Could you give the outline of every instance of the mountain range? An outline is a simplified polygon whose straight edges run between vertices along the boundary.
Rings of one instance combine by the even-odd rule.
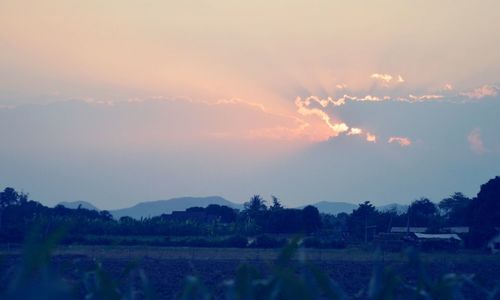
[[[208,197],[182,197],[165,200],[142,202],[130,207],[121,209],[112,210],[108,211],[117,219],[124,216],[129,216],[138,219],[142,217],[152,217],[164,214],[168,214],[174,211],[181,211],[194,206],[201,207],[205,207],[212,204],[224,205],[233,208],[243,210],[243,204],[234,203],[219,196],[210,196]],[[316,207],[322,213],[332,214],[345,213],[350,213],[359,205],[351,203],[343,202],[320,201],[311,205]],[[100,210],[90,203],[85,201],[75,201],[73,202],[62,202],[58,204],[70,208],[78,208],[80,204],[82,208]],[[378,206],[377,209],[383,211],[394,209],[399,213],[405,212],[408,206],[397,204],[387,204],[389,205]],[[297,208],[303,208],[303,206]]]

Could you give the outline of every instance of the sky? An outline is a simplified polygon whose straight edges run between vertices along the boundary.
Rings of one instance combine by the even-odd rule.
[[[219,195],[240,204],[255,194],[278,196],[285,206],[297,206],[319,201],[370,202],[377,204],[406,203],[423,196],[436,202],[457,191],[473,197],[481,184],[500,173],[500,2],[495,0],[467,1],[320,1],[316,0],[258,1],[113,1],[25,1],[1,0],[0,5],[0,188],[11,186],[50,206],[62,201],[86,200],[103,209],[123,208],[138,202],[176,197]]]

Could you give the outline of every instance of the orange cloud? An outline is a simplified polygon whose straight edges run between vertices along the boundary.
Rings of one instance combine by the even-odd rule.
[[[366,133],[366,140],[369,142],[373,142],[374,144],[377,140],[377,137],[375,135],[368,133]]]
[[[397,143],[401,146],[403,147],[407,147],[411,145],[412,143],[410,139],[406,137],[391,137],[388,139],[388,143]]]
[[[297,112],[302,115],[306,116],[311,115],[315,115],[321,118],[325,123],[332,131],[332,136],[336,137],[336,136],[349,130],[349,126],[342,122],[333,122],[328,114],[324,111],[319,108],[309,108],[314,102],[318,104],[323,107],[326,107],[330,101],[331,98],[325,99],[321,99],[317,97],[312,96],[304,99],[297,97],[295,103],[298,109]],[[334,105],[336,105],[333,101]]]

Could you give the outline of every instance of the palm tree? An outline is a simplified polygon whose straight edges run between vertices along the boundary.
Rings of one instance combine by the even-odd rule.
[[[253,213],[267,210],[267,205],[266,207],[265,200],[259,195],[254,195],[248,202],[244,203],[244,209],[246,212]]]

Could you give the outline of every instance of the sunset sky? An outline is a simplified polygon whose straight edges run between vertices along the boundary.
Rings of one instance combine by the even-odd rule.
[[[312,1],[300,0],[278,1],[112,1],[37,1],[1,0],[0,5],[0,189],[9,186],[30,193],[32,198],[50,206],[62,201],[86,200],[104,209],[126,207],[138,202],[182,196],[220,195],[234,202],[245,202],[252,194],[275,195],[288,207],[326,200],[358,203],[368,200],[376,204],[407,203],[423,195],[437,201],[456,191],[474,197],[482,183],[500,172],[500,1]]]

